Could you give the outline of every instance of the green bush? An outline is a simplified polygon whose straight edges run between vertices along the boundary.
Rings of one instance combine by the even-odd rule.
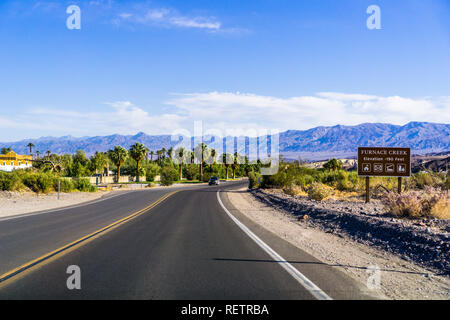
[[[48,173],[32,173],[24,176],[23,180],[23,184],[30,189],[35,192],[40,193],[38,192],[46,193],[50,192],[52,190],[54,177],[52,174]]]
[[[63,179],[55,178],[53,182],[53,187],[56,192],[58,189],[58,181],[60,181],[60,191],[66,193],[72,192],[75,188],[75,186],[71,179]]]
[[[307,191],[308,195],[309,198],[317,201],[321,201],[331,195],[331,192],[330,187],[318,182],[313,182],[310,186]]]
[[[0,172],[0,190],[5,191],[18,191],[24,188],[21,177],[16,172],[8,173],[4,172]]]
[[[151,163],[146,168],[146,181],[151,182],[153,182],[155,178],[160,172],[160,168],[157,164]]]
[[[256,173],[252,171],[253,172],[249,172],[248,178],[249,176],[249,189],[251,189],[259,187],[259,183],[258,179],[262,176],[258,173]]]
[[[161,184],[165,186],[169,186],[179,179],[179,174],[177,170],[172,167],[163,167],[161,171]]]
[[[197,165],[193,164],[188,164],[190,165],[185,165],[183,168],[183,175],[188,181],[197,180],[199,176],[199,170]]]
[[[90,183],[89,179],[85,178],[79,178],[75,180],[75,184],[74,184],[76,189],[82,192],[93,192],[97,191],[97,188]]]

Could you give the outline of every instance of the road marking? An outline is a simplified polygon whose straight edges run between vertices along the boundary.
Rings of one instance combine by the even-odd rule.
[[[298,282],[312,295],[319,300],[333,300],[327,294],[311,281],[276,252],[248,228],[242,223],[233,215],[229,211],[224,205],[220,197],[220,189],[217,192],[217,198],[219,203],[223,209],[232,220],[256,243],[293,277]]]
[[[44,262],[46,262],[51,259],[61,254],[70,252],[71,249],[78,248],[82,245],[86,244],[96,238],[109,232],[130,221],[147,212],[174,194],[179,191],[174,191],[163,196],[148,206],[142,209],[116,221],[103,228],[97,230],[64,246],[50,252],[39,257],[20,266],[1,275],[0,276],[0,284],[1,284],[26,271],[28,271]]]

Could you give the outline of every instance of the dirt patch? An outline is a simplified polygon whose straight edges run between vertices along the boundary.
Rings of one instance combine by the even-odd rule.
[[[22,214],[46,210],[49,210],[74,205],[98,199],[111,193],[112,192],[100,192],[102,191],[91,193],[78,192],[68,193],[61,193],[59,201],[57,193],[43,194],[38,194],[31,192],[24,192],[26,193],[2,191],[0,194],[0,217],[5,217]]]

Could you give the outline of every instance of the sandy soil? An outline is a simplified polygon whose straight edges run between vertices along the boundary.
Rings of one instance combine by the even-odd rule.
[[[278,210],[261,202],[244,188],[240,190],[227,192],[229,199],[236,208],[248,217],[265,228],[312,255],[323,262],[340,267],[348,275],[366,285],[373,290],[377,290],[377,295],[390,299],[450,299],[450,279],[444,276],[440,276],[411,262],[406,261],[391,253],[356,242],[349,238],[325,232],[316,228],[311,227],[293,216]],[[373,288],[373,283],[369,283],[369,277],[374,274],[369,269],[375,266],[380,269],[381,282],[379,288]]]
[[[100,191],[92,193],[77,192],[69,193],[61,193],[59,201],[57,198],[57,193],[43,194],[38,194],[31,192],[20,193],[18,192],[8,192],[2,191],[0,194],[0,218],[16,215],[52,209],[80,204],[84,202],[95,200],[112,193],[121,192],[119,191]]]

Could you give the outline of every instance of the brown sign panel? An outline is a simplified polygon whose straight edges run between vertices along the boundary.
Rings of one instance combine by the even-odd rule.
[[[358,150],[358,176],[374,176],[397,177],[409,177],[411,174],[411,153],[410,148],[394,148],[372,147],[360,147]]]

